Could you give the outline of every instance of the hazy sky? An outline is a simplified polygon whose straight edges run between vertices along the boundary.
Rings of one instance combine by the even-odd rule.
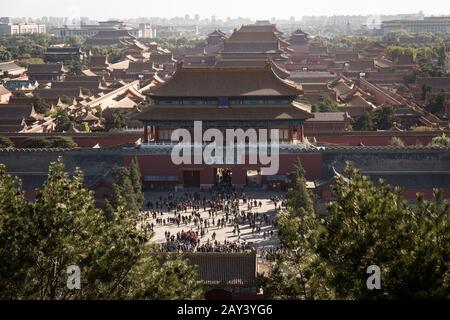
[[[374,0],[370,1],[364,0],[269,0],[137,0],[126,1],[122,0],[61,0],[57,1],[45,0],[27,0],[13,1],[1,0],[0,16],[23,17],[58,16],[66,16],[70,17],[85,16],[96,19],[118,18],[153,17],[159,16],[167,18],[189,14],[193,16],[198,13],[201,18],[211,17],[213,14],[220,18],[233,17],[248,17],[253,19],[286,18],[293,16],[298,19],[304,15],[375,14],[414,13],[421,11],[428,15],[450,14],[450,6],[446,0]]]

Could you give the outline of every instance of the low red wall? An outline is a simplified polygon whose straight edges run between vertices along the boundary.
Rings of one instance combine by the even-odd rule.
[[[405,145],[415,145],[420,142],[423,145],[428,145],[434,136],[442,135],[443,132],[351,132],[333,131],[331,132],[316,132],[307,134],[307,137],[312,141],[314,137],[318,143],[327,144],[333,144],[347,146],[357,146],[361,143],[367,146],[384,146],[389,145],[392,138],[397,137],[401,139]],[[35,137],[45,137],[49,138],[53,137],[62,136],[71,137],[77,143],[79,147],[86,148],[91,148],[98,144],[102,147],[112,147],[120,145],[134,143],[144,135],[139,132],[132,132],[130,133],[100,133],[54,134],[0,134],[3,136],[8,136],[15,143],[16,147],[21,147],[22,143],[26,138]],[[450,136],[450,131],[447,131],[445,135]]]
[[[134,143],[142,137],[142,133],[134,133],[118,134],[112,134],[108,133],[94,134],[89,133],[83,134],[31,134],[9,135],[10,139],[14,142],[15,146],[19,148],[21,147],[24,140],[31,137],[38,137],[49,138],[61,136],[67,137],[71,137],[79,147],[84,148],[92,148],[98,144],[102,147],[111,147],[126,144]]]
[[[442,135],[442,132],[360,132],[331,132],[327,133],[314,133],[307,135],[311,142],[315,138],[318,143],[327,144],[332,144],[348,146],[357,146],[362,143],[365,146],[385,146],[389,145],[392,138],[396,137],[401,139],[405,145],[415,145],[419,143],[425,146],[430,143],[435,136]],[[450,134],[447,131],[447,136]]]

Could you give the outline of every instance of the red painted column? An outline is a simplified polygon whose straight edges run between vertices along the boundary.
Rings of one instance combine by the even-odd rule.
[[[159,137],[158,136],[158,129],[155,125],[154,130],[154,134],[155,132],[154,139],[156,141],[158,141]]]
[[[300,125],[298,129],[298,131],[297,135],[298,135],[297,139],[301,141],[299,142],[304,142],[304,129],[303,125]]]
[[[154,141],[155,141],[155,135],[154,126],[151,126],[150,129],[151,140]]]
[[[148,126],[146,125],[144,125],[144,143],[148,143],[149,142],[148,131]]]

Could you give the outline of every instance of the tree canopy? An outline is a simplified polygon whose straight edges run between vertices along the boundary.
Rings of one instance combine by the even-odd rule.
[[[196,280],[196,270],[186,262],[175,257],[166,256],[162,260],[153,246],[149,242],[151,234],[147,229],[137,227],[138,216],[128,210],[125,197],[119,197],[117,205],[109,218],[96,206],[93,192],[85,189],[83,173],[78,170],[71,176],[66,172],[63,161],[61,159],[50,165],[48,178],[43,187],[37,190],[35,202],[26,200],[20,186],[20,180],[8,174],[4,166],[0,164],[0,261],[0,299],[192,299],[201,297],[201,284]],[[70,290],[67,286],[67,266],[76,265],[81,269],[81,290]]]
[[[288,206],[286,212],[281,215],[279,225],[280,239],[285,250],[277,258],[266,286],[267,291],[273,298],[292,299],[420,299],[425,298],[450,299],[450,203],[445,200],[441,191],[435,189],[433,199],[427,202],[421,194],[417,195],[417,203],[411,204],[404,199],[400,189],[391,187],[382,181],[376,184],[352,166],[348,166],[344,176],[338,176],[333,190],[334,198],[328,209],[328,215],[323,221],[313,215],[303,215],[301,219],[309,218],[306,222],[291,214],[293,208],[288,196]],[[381,274],[381,288],[377,290],[369,290],[366,283],[368,277],[367,268],[373,265],[379,266]]]
[[[4,136],[0,136],[0,148],[5,148],[14,147],[14,145],[13,141],[9,138]]]

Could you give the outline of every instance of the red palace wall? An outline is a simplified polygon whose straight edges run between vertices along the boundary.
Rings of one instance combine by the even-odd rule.
[[[51,134],[23,134],[10,136],[11,141],[12,140],[16,147],[20,148],[24,140],[31,137],[35,137],[50,138],[59,136],[70,137],[76,142],[79,147],[84,148],[92,148],[98,144],[102,147],[109,147],[127,144],[134,143],[139,139],[142,138],[142,133],[138,132],[132,132],[134,133],[118,134],[97,134],[93,133],[75,134],[57,134],[59,133]]]
[[[170,155],[136,155],[138,156],[127,155],[124,159],[125,165],[129,165],[133,158],[137,158],[140,168],[142,176],[178,176],[180,185],[183,183],[183,170],[189,170],[200,171],[200,181],[201,185],[213,185],[215,181],[214,172],[214,166],[202,165],[177,165],[173,164]],[[300,155],[280,155],[279,171],[278,175],[287,175],[292,171],[294,164],[299,158],[306,172],[306,178],[312,180],[319,178],[322,174],[322,155],[319,153],[307,153]],[[228,166],[221,166],[232,169],[233,175],[233,184],[237,186],[244,186],[247,182],[247,170],[260,169],[260,166],[250,165],[232,165]]]
[[[280,171],[279,169],[281,175],[286,175],[293,171],[292,170],[294,165],[297,161],[299,159],[301,163],[305,170],[305,175],[308,180],[314,180],[319,178],[322,174],[322,153],[310,153],[312,154],[290,155],[281,155],[280,158]]]
[[[415,145],[420,142],[423,145],[428,145],[435,136],[443,134],[440,132],[347,132],[337,131],[325,132],[310,132],[307,136],[311,141],[314,137],[318,143],[327,144],[334,144],[348,146],[357,146],[361,143],[367,146],[384,146],[389,145],[390,141],[393,137],[399,137],[407,145]],[[16,147],[21,147],[23,140],[32,137],[44,137],[49,138],[59,136],[63,136],[72,137],[79,147],[86,148],[91,148],[98,144],[103,147],[110,147],[127,144],[133,144],[144,135],[140,132],[129,132],[125,133],[89,133],[67,134],[19,134],[9,135],[10,139],[16,144]],[[450,136],[450,132],[446,132],[446,136]]]
[[[389,145],[392,138],[397,137],[403,141],[405,145],[415,145],[419,143],[425,146],[432,142],[432,138],[442,134],[442,132],[422,132],[418,133],[414,132],[382,132],[372,133],[370,132],[366,133],[350,132],[346,133],[332,132],[327,133],[312,133],[307,136],[311,141],[314,137],[318,143],[327,144],[332,144],[348,146],[357,146],[361,143],[365,146],[385,146]]]
[[[417,193],[419,193],[423,194],[424,198],[427,199],[432,199],[433,197],[433,190],[431,189],[404,189],[403,192],[404,197],[409,200],[415,200],[416,198]],[[450,199],[450,189],[444,189],[443,192],[443,197],[446,199]]]

